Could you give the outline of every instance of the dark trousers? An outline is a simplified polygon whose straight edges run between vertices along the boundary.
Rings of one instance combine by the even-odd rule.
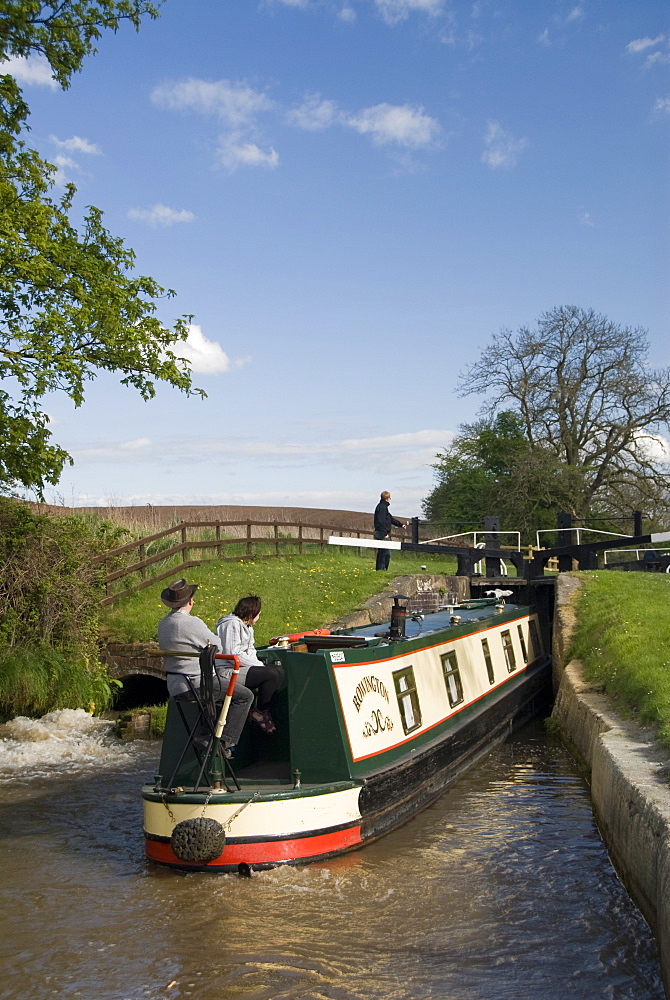
[[[245,680],[246,687],[257,690],[259,711],[267,709],[274,694],[281,686],[284,680],[284,671],[280,664],[270,666],[253,666],[248,669]]]
[[[254,697],[253,693],[249,688],[238,681],[235,686],[222,735],[223,740],[231,744],[237,744],[247,718]],[[214,693],[218,708],[225,698],[229,682],[216,674],[214,678]]]
[[[247,687],[238,682],[235,686],[229,707],[222,735],[224,742],[228,744],[236,744],[240,736],[248,715],[254,696],[253,692]],[[213,679],[213,690],[217,712],[217,718],[228,689],[229,680],[215,672]],[[196,702],[198,698],[199,678],[191,678],[193,690],[173,696],[176,701]],[[194,736],[199,739],[209,739],[210,731],[202,716]]]
[[[377,549],[376,558],[376,570],[387,570],[390,562],[390,549]],[[374,536],[375,540],[388,540],[390,536],[379,532],[375,531]]]

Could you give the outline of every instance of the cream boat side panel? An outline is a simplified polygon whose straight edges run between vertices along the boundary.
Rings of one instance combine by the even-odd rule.
[[[242,810],[226,831],[226,835],[233,837],[279,837],[325,830],[344,824],[360,822],[361,816],[358,804],[360,790],[359,786],[348,789],[316,795],[268,801],[252,802]],[[164,803],[144,800],[144,830],[150,835],[170,838],[174,825],[184,820],[203,816],[203,804],[170,802],[169,806],[174,818],[173,822]],[[204,815],[216,820],[224,826],[244,803],[223,801],[226,793],[219,794],[215,793],[207,805]]]
[[[515,655],[516,673],[522,672],[525,667],[517,626],[521,624],[528,650],[528,615],[511,622],[507,622],[418,651],[367,664],[332,664],[336,685],[345,722],[352,758],[356,761],[392,748],[437,725],[483,695],[507,682],[510,677],[504,654],[501,632],[509,631]],[[394,673],[413,666],[421,720],[421,725],[405,733],[394,682]],[[441,657],[452,649],[456,654],[463,690],[463,702],[452,709],[447,691]],[[489,683],[482,646],[482,638],[487,638],[494,669],[494,685]]]

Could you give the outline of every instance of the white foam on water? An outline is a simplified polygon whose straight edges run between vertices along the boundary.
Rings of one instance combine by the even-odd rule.
[[[60,709],[36,719],[19,716],[0,726],[0,779],[11,777],[19,770],[26,776],[43,774],[66,765],[68,772],[84,770],[94,763],[98,767],[132,761],[136,756],[132,743],[125,743],[114,735],[114,722],[93,717],[82,709]]]

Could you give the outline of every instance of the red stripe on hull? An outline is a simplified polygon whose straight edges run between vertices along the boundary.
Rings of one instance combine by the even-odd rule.
[[[146,854],[149,859],[163,864],[182,867],[207,868],[237,867],[240,863],[265,866],[298,860],[304,861],[349,850],[362,843],[361,826],[357,825],[346,829],[314,836],[292,839],[264,841],[249,843],[231,843],[226,845],[221,856],[206,865],[180,861],[173,852],[169,842],[146,839],[145,844]]]

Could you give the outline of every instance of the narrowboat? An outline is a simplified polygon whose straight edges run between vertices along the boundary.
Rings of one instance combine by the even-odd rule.
[[[431,614],[409,617],[399,595],[390,625],[374,625],[326,634],[317,632],[284,637],[257,652],[262,660],[281,663],[287,680],[272,709],[278,732],[270,736],[248,722],[231,760],[225,759],[214,734],[205,748],[192,735],[198,728],[199,704],[169,702],[159,775],[142,789],[146,854],[152,861],[179,869],[245,873],[280,865],[320,861],[357,848],[395,829],[433,801],[448,785],[510,733],[546,706],[550,696],[550,668],[537,615],[531,608],[506,603],[498,596],[454,604]]]

